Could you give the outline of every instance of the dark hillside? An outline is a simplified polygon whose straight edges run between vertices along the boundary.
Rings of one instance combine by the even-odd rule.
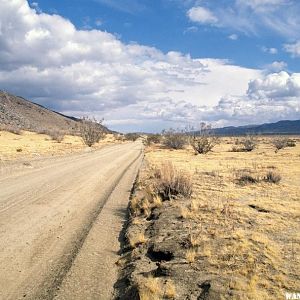
[[[29,101],[21,97],[15,96],[5,92],[0,91],[0,124],[12,127],[16,127],[20,129],[33,131],[40,132],[52,130],[58,131],[62,131],[68,133],[74,133],[78,132],[79,124],[80,120],[73,117],[69,117],[54,111],[52,111],[38,104]],[[106,131],[110,131],[109,130],[105,128]]]

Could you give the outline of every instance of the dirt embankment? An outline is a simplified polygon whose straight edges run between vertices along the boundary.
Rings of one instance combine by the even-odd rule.
[[[250,153],[234,153],[229,151],[235,142],[230,139],[225,139],[211,154],[195,156],[190,149],[184,150],[172,151],[156,147],[149,149],[146,154],[147,165],[142,169],[131,199],[129,210],[131,214],[126,233],[126,243],[119,263],[121,275],[117,286],[117,299],[127,300],[142,299],[250,299],[254,300],[267,299],[280,299],[285,297],[285,292],[298,291],[300,282],[299,277],[300,271],[299,258],[300,242],[299,231],[299,202],[300,192],[298,183],[300,166],[299,165],[300,145],[297,139],[297,146],[275,153],[269,139],[261,139],[258,148]],[[178,168],[192,174],[193,192],[192,197],[177,197],[165,201],[154,192],[153,185],[157,175],[155,169],[169,160]],[[282,180],[277,183],[266,182],[266,174],[280,174]],[[253,176],[255,181],[241,182],[242,175]]]

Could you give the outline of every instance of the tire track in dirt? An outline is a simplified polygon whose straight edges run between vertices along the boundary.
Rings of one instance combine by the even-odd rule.
[[[137,170],[129,168],[143,158],[141,142],[117,146],[110,153],[107,149],[85,155],[79,159],[74,159],[75,165],[67,158],[53,165],[29,172],[22,179],[22,175],[0,180],[0,205],[8,206],[5,211],[0,212],[0,267],[2,271],[0,275],[0,299],[52,299],[72,265],[84,242],[109,197],[120,181],[129,170],[133,174]],[[22,199],[22,203],[12,204]]]

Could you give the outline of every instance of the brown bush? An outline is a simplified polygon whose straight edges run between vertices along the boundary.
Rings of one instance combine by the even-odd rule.
[[[280,150],[285,148],[286,146],[287,148],[288,143],[288,139],[286,138],[275,138],[277,139],[273,139],[272,142],[273,146],[275,147],[275,151],[276,153]]]
[[[277,173],[270,171],[266,174],[266,175],[263,180],[266,182],[271,183],[277,184],[278,183],[281,181],[281,176]]]
[[[254,150],[257,146],[258,142],[256,138],[254,136],[250,135],[247,136],[240,140],[241,139],[236,139],[235,141],[235,145],[240,145],[239,147],[235,146],[233,146],[231,151],[234,152],[250,152]]]
[[[288,139],[286,143],[286,146],[289,147],[296,147],[296,141],[291,139]]]
[[[166,148],[173,149],[183,149],[187,143],[187,137],[184,133],[176,131],[172,129],[163,132],[163,144]]]
[[[257,145],[257,140],[254,136],[248,135],[248,136],[244,138],[241,142],[242,145],[245,152],[249,152],[255,149]]]
[[[147,138],[147,145],[155,144],[159,144],[161,141],[161,135],[159,134],[150,134],[152,135],[148,135]]]
[[[154,174],[155,179],[154,186],[154,191],[164,200],[170,200],[179,196],[182,196],[187,198],[191,197],[193,184],[192,181],[192,177],[188,174],[175,168],[171,162],[162,164],[160,168],[155,169]]]
[[[95,118],[91,118],[85,117],[86,118],[82,118],[80,126],[80,131],[83,142],[89,147],[90,147],[101,140],[100,139],[104,138],[105,134],[105,133],[102,126],[102,121],[98,122]]]
[[[241,185],[251,184],[258,183],[259,181],[258,179],[249,174],[242,174],[238,179],[238,183]]]
[[[190,142],[191,145],[195,151],[196,154],[205,154],[211,151],[218,142],[218,138],[213,136],[207,135],[200,135],[202,136],[194,137],[192,138]]]
[[[125,134],[125,139],[129,141],[136,141],[140,136],[139,134],[135,133],[129,133]]]
[[[47,133],[51,138],[53,140],[58,141],[56,142],[60,143],[62,142],[64,138],[64,134],[59,131],[51,131]]]

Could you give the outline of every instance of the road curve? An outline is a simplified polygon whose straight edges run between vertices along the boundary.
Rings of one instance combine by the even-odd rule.
[[[127,144],[110,146],[98,151],[76,156],[61,158],[39,167],[13,176],[0,178],[0,299],[109,299],[112,292],[112,287],[116,274],[113,264],[119,246],[117,240],[122,223],[131,185],[136,175],[143,156],[142,144],[137,142]]]

